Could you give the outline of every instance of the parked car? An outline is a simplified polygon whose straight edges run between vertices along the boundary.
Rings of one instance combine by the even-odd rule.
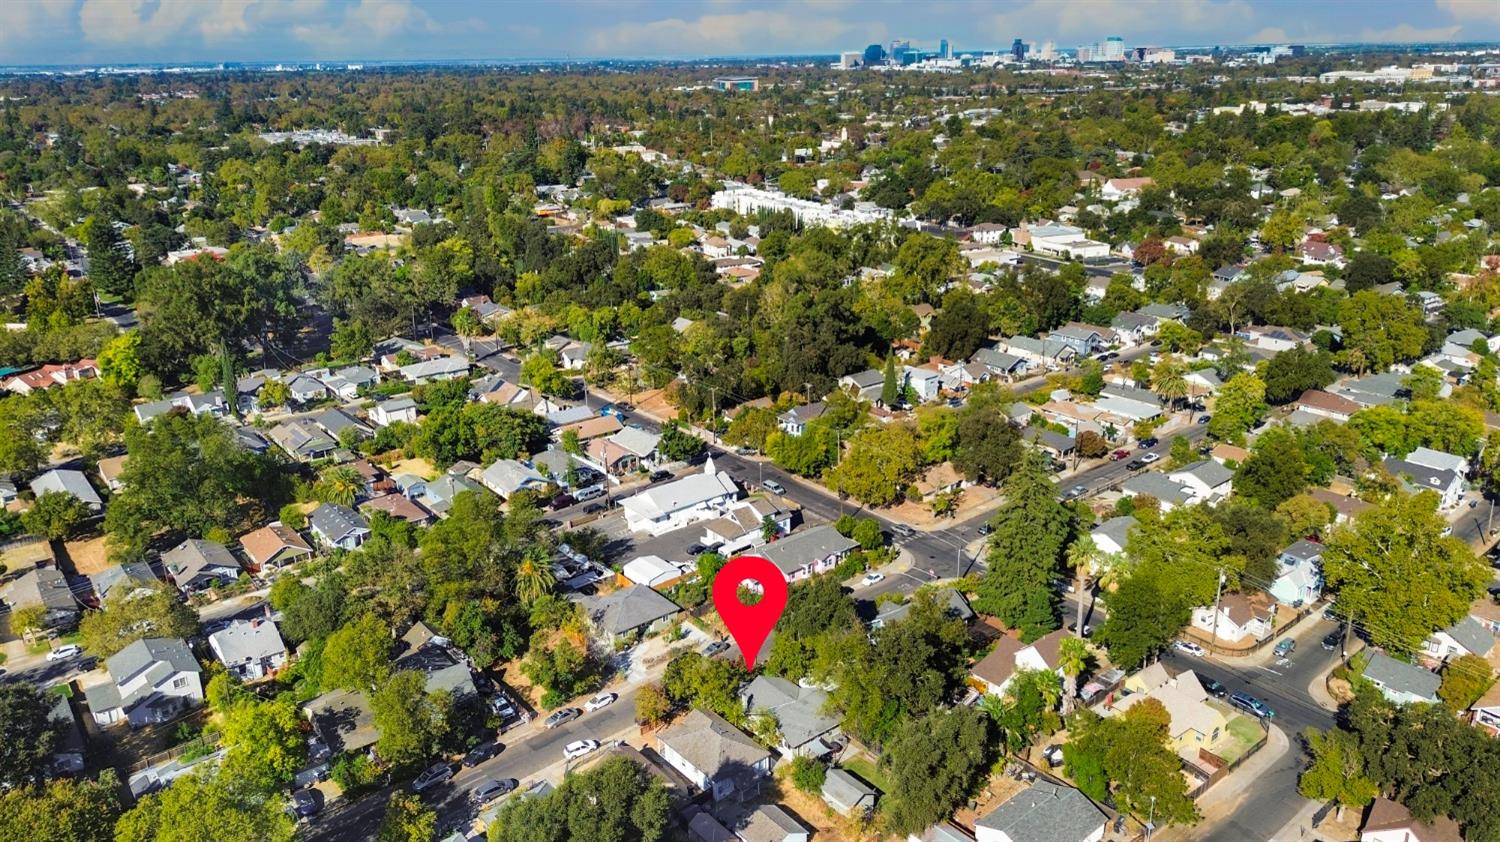
[[[565,493],[560,493],[552,498],[549,505],[552,510],[556,510],[568,507],[574,505],[577,501],[572,495]]]
[[[992,533],[994,529],[993,525],[987,522],[978,526],[977,533],[981,536],[986,536]]]
[[[916,536],[916,531],[911,527],[905,524],[898,524],[892,525],[892,531],[896,534],[904,538],[910,538]]]
[[[1273,652],[1279,657],[1286,657],[1290,655],[1294,652],[1296,644],[1295,640],[1288,638],[1284,638],[1275,645]]]
[[[564,749],[564,753],[565,759],[570,760],[584,756],[598,749],[599,745],[598,741],[590,739],[574,741],[566,745]]]
[[[485,805],[513,791],[517,785],[517,781],[513,779],[490,779],[481,783],[470,792],[470,801],[477,805]]]
[[[583,510],[583,514],[590,515],[604,512],[606,507],[602,504],[594,504],[587,507]]]
[[[1160,460],[1162,458],[1160,454],[1152,452],[1148,452],[1141,456],[1140,461],[1145,464],[1148,465]]]
[[[454,776],[454,768],[446,762],[440,762],[433,765],[419,775],[412,784],[412,790],[419,793],[431,787],[449,780]]]
[[[686,555],[694,557],[709,551],[710,547],[701,543],[692,543],[686,550]]]
[[[1080,498],[1088,492],[1087,486],[1079,484],[1070,488],[1063,494],[1062,499],[1066,501]]]
[[[1195,657],[1203,657],[1207,654],[1205,649],[1200,645],[1190,641],[1178,640],[1173,642],[1172,647],[1176,650]]]
[[[1224,698],[1227,694],[1227,690],[1222,683],[1210,678],[1199,676],[1200,683],[1204,690],[1212,696],[1218,698]]]
[[[487,741],[474,746],[463,758],[460,764],[466,767],[476,766],[498,755],[504,748],[503,744],[495,741]]]
[[[870,586],[884,580],[885,575],[879,572],[871,571],[864,576],[861,580],[861,584],[864,586]]]
[[[1203,414],[1198,417],[1197,422],[1200,424],[1206,424],[1210,422],[1211,418],[1211,414]]]
[[[618,694],[612,693],[602,693],[595,696],[587,701],[584,706],[584,711],[595,711],[607,706],[617,700]]]
[[[653,483],[658,482],[672,478],[673,474],[669,471],[664,469],[659,469],[652,472],[649,476],[649,481]]]
[[[782,495],[786,494],[786,488],[780,483],[773,479],[762,480],[760,484],[762,488],[775,494]]]
[[[1141,439],[1138,443],[1138,447],[1141,449],[1148,449],[1157,446],[1160,440],[1154,437],[1149,437],[1151,438]]]
[[[711,643],[703,649],[703,655],[709,657],[713,657],[729,650],[732,646],[729,642],[720,640]]]
[[[1064,765],[1064,753],[1061,745],[1055,745],[1047,747],[1042,753],[1042,756],[1050,768],[1056,768]]]
[[[560,726],[580,716],[582,712],[576,708],[563,708],[548,716],[544,723],[545,729],[552,729]]]
[[[290,809],[294,816],[300,819],[310,818],[320,812],[324,804],[323,792],[315,788],[308,788],[296,792],[292,794]]]
[[[78,656],[82,653],[81,645],[73,644],[66,644],[48,652],[45,659],[49,662],[54,662],[64,660]]]
[[[1086,623],[1084,626],[1080,636],[1084,638],[1088,638],[1091,637],[1092,631],[1092,626]],[[1077,624],[1076,621],[1069,623],[1068,628],[1068,632],[1077,632]]]
[[[1115,449],[1109,456],[1109,461],[1119,461],[1128,458],[1131,452],[1129,449]]]
[[[1147,463],[1140,459],[1135,459],[1126,464],[1127,470],[1133,471],[1143,469]]]
[[[1275,714],[1264,702],[1253,696],[1242,692],[1236,692],[1229,697],[1230,704],[1263,719],[1269,719],[1274,718]]]
[[[1341,628],[1331,632],[1322,639],[1321,644],[1324,649],[1330,651],[1336,650],[1340,648],[1344,635],[1344,630]]]

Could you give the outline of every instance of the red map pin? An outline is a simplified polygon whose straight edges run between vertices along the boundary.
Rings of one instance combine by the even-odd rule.
[[[729,560],[716,576],[712,586],[712,595],[715,607],[739,647],[748,669],[753,669],[760,650],[786,607],[788,588],[783,574],[773,563],[762,557],[745,555]],[[739,586],[746,581],[754,581],[762,592],[762,598],[754,606],[741,603],[738,593]]]

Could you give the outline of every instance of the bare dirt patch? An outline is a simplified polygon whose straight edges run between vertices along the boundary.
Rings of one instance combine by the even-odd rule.
[[[64,542],[64,550],[76,574],[88,576],[99,573],[110,567],[106,545],[106,537],[101,535],[97,537]]]

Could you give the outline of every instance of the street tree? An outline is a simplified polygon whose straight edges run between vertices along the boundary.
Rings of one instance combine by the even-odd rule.
[[[1008,627],[1020,629],[1024,640],[1035,640],[1058,626],[1056,595],[1052,583],[1059,571],[1063,548],[1073,525],[1073,515],[1058,500],[1039,454],[1032,452],[1007,479],[1004,488],[1005,501],[991,522],[995,530],[990,537],[988,555],[989,568],[980,580],[975,607],[981,612],[995,616]]]
[[[282,798],[262,792],[249,782],[235,778],[228,769],[185,775],[161,791],[147,795],[121,816],[115,826],[115,839],[119,842],[188,842],[211,839],[229,842],[290,842],[295,836],[295,826]]]
[[[1321,732],[1310,727],[1302,735],[1312,758],[1308,768],[1303,771],[1298,784],[1299,791],[1304,797],[1319,801],[1333,801],[1336,805],[1336,818],[1341,817],[1345,807],[1363,807],[1379,795],[1379,786],[1364,774],[1364,765],[1359,750],[1357,738],[1351,733],[1336,729]]]

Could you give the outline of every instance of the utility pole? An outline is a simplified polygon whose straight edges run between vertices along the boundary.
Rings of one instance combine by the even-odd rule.
[[[1145,828],[1146,832],[1146,842],[1150,842],[1151,837],[1154,830],[1154,805],[1156,800],[1156,796],[1150,796],[1150,809],[1148,815],[1148,821]]]
[[[1217,628],[1220,610],[1220,603],[1222,592],[1222,588],[1226,580],[1225,572],[1220,567],[1216,588],[1216,594],[1214,604],[1214,610],[1212,626],[1212,632],[1211,647],[1217,645]]]

